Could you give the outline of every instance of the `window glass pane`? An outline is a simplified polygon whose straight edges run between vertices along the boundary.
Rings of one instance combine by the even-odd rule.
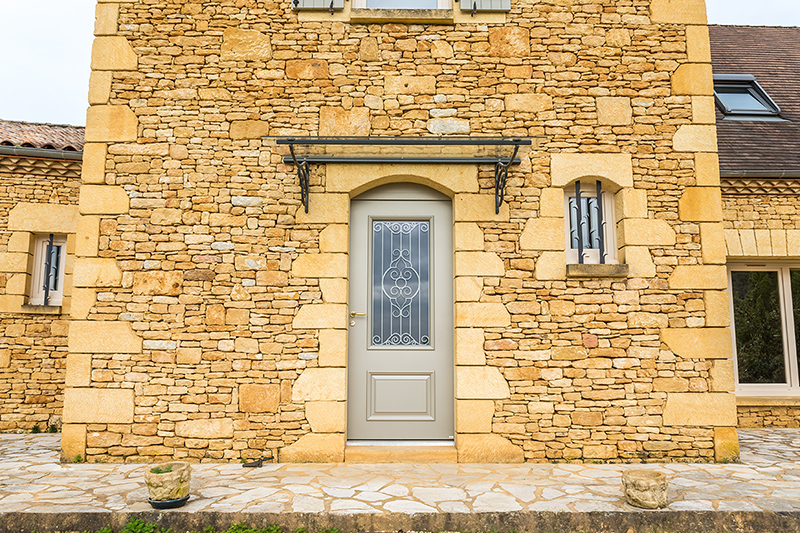
[[[371,306],[372,310],[372,346],[411,346],[430,345],[430,221],[373,221]]]
[[[777,271],[733,271],[732,276],[732,284],[737,360],[740,384],[780,384],[787,383],[782,330],[778,276]]]
[[[578,224],[578,217],[577,202],[575,197],[570,197],[569,201],[570,221],[570,240],[572,249],[578,249],[578,235],[580,231],[582,238],[582,245],[583,249],[600,249],[600,239],[601,223],[599,215],[599,204],[597,198],[593,197],[581,197],[581,225]]]
[[[397,0],[367,0],[367,8],[374,9],[435,9],[438,7],[437,0],[405,0],[401,2]]]
[[[718,90],[717,94],[727,107],[733,111],[744,112],[772,112],[749,92],[745,89],[726,89]]]
[[[46,282],[49,291],[57,291],[59,288],[59,276],[61,253],[61,246],[55,244],[50,250],[47,266],[49,266],[49,269],[46,273]]]
[[[796,353],[798,360],[798,367],[800,370],[800,270],[791,270],[791,285],[793,308],[793,316],[795,332],[795,339]]]

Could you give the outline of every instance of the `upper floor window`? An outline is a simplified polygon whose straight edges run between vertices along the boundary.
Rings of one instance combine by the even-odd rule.
[[[604,190],[600,181],[589,183],[579,181],[565,191],[566,243],[566,263],[575,264],[591,263],[596,264],[616,263],[616,245],[614,228],[613,195]]]
[[[716,104],[727,117],[746,117],[752,119],[768,117],[775,117],[780,113],[780,109],[756,80],[754,76],[748,75],[735,75],[719,74],[714,76],[714,88]]]
[[[66,254],[66,236],[47,234],[42,234],[35,237],[33,256],[33,262],[34,266],[32,274],[30,297],[29,304],[36,305],[61,306],[63,298],[64,273]]]

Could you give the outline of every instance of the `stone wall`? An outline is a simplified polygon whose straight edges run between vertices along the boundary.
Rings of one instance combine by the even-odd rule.
[[[411,181],[431,186],[453,198],[455,257],[456,447],[463,462],[575,460],[606,461],[712,460],[734,437],[735,416],[721,208],[708,37],[702,0],[513,1],[511,13],[461,17],[446,25],[401,21],[351,24],[349,12],[295,14],[287,1],[267,4],[248,0],[117,2],[99,2],[93,59],[68,364],[72,380],[66,398],[63,454],[98,461],[150,461],[170,457],[203,461],[266,457],[287,461],[342,461],[345,450],[349,201],[354,195],[386,182]],[[326,165],[312,169],[310,214],[303,213],[295,168],[282,162],[285,151],[261,136],[452,134],[543,137],[511,171],[501,212],[495,215],[492,166],[382,165]],[[600,180],[616,201],[618,257],[629,269],[623,278],[594,275],[567,278],[564,245],[564,189],[579,179]]]
[[[80,184],[80,161],[35,158],[0,155],[0,431],[29,430],[35,426],[44,431],[52,422],[59,426],[63,406],[69,306],[68,297],[64,306],[52,308],[26,306],[30,286],[32,234],[45,232],[74,233],[77,213],[78,188]],[[74,234],[71,243],[74,247]]]

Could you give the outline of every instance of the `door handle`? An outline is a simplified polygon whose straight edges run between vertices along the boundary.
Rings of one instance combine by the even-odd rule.
[[[366,316],[366,313],[362,313],[352,312],[350,314],[351,319],[352,318],[359,316]]]

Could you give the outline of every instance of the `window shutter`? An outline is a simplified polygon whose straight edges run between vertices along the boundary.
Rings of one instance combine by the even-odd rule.
[[[340,10],[344,8],[344,0],[290,0],[292,8],[296,10]]]
[[[467,12],[506,11],[510,11],[510,0],[459,0],[461,6],[461,10]]]

